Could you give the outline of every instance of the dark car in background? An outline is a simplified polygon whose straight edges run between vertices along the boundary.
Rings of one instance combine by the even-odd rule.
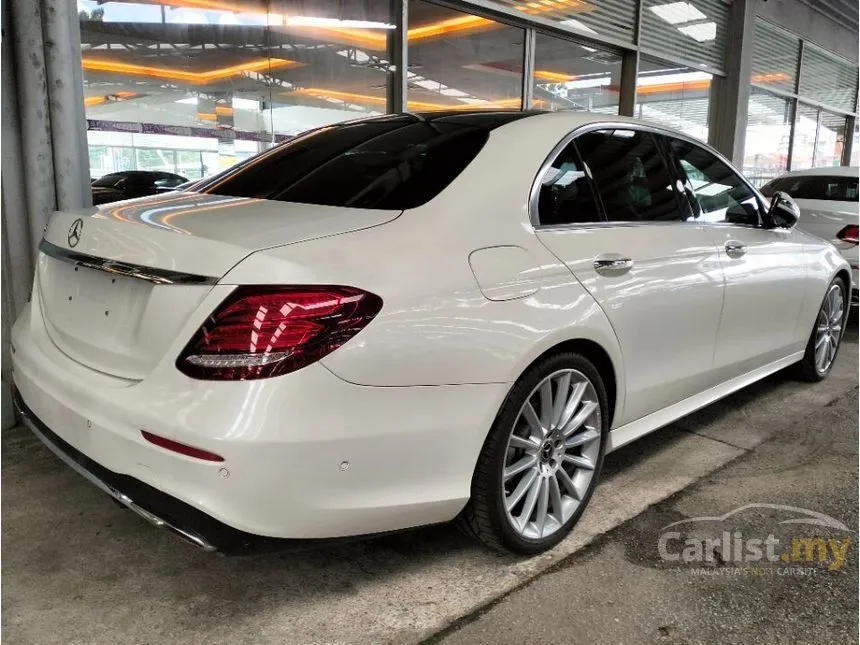
[[[173,173],[158,171],[145,171],[134,170],[111,173],[93,181],[91,185],[93,204],[98,205],[122,200],[151,195],[161,192],[168,192],[189,181],[184,177]]]

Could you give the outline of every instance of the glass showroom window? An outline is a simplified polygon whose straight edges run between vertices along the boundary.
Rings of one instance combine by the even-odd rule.
[[[795,120],[794,140],[792,152],[791,170],[805,169],[813,167],[818,129],[818,109],[798,102]]]
[[[644,50],[719,69],[723,69],[726,46],[728,41],[727,32],[729,12],[729,4],[720,0],[686,0],[682,1],[652,0],[642,0],[640,44]]]
[[[767,89],[774,89],[792,93],[796,91],[797,74],[800,58],[800,50],[801,44],[798,36],[790,32],[770,24],[760,19],[756,19],[754,27],[754,47],[752,61],[752,84],[763,86]]]
[[[391,28],[387,4],[365,0],[328,3],[276,0],[254,0],[236,5],[208,0],[185,2],[152,0],[145,3],[79,1],[85,100],[90,143],[91,173],[94,177],[120,170],[167,170],[192,179],[211,174],[267,147],[279,140],[320,125],[385,111],[387,70],[386,37]]]
[[[270,118],[275,135],[294,135],[305,130],[348,119],[386,112],[386,91],[389,69],[387,45],[388,35],[394,28],[388,13],[388,3],[369,0],[348,0],[322,3],[313,1],[269,0],[269,61],[273,64],[267,72],[265,85],[271,89],[271,104],[266,113]]]
[[[788,157],[792,118],[791,113],[792,101],[769,93],[754,87],[751,91],[748,110],[748,121],[745,139],[743,171],[756,186],[760,186],[788,170]]]
[[[418,1],[409,4],[408,55],[408,109],[412,111],[489,108],[506,108],[519,109],[521,105],[524,31],[484,18]]]
[[[837,166],[841,165],[847,129],[845,116],[832,113],[822,110],[813,163],[815,167]]]
[[[811,100],[847,111],[854,111],[858,87],[857,65],[823,50],[806,41],[804,45],[798,94]]]
[[[573,30],[589,36],[599,35],[608,36],[629,43],[634,42],[635,26],[639,4],[637,0],[601,0],[597,1],[573,0],[543,0],[539,2],[524,2],[520,0],[499,0],[499,2],[525,14],[556,23],[567,30]]]
[[[647,59],[642,57],[637,78],[637,95],[636,116],[666,126],[704,141],[708,139],[708,119],[710,90],[712,74],[690,68]]]
[[[618,113],[621,66],[621,56],[613,52],[602,50],[543,34],[539,32],[536,36],[533,80],[533,98],[532,107],[553,110],[565,109],[577,111],[590,111],[614,115]]]

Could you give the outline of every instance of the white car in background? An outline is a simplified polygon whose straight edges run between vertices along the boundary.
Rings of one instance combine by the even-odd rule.
[[[766,197],[771,197],[775,191],[783,191],[792,196],[801,211],[798,227],[834,244],[851,266],[853,282],[852,303],[857,304],[858,272],[860,261],[858,230],[858,192],[858,167],[846,167],[842,166],[810,169],[791,172],[768,182],[761,190]]]
[[[243,551],[274,538],[315,539],[378,533],[458,519],[468,532],[493,548],[527,554],[551,548],[573,528],[595,488],[604,454],[789,365],[809,382],[826,378],[837,355],[846,317],[850,268],[832,245],[794,228],[799,212],[789,196],[779,193],[769,203],[717,153],[685,135],[630,119],[588,113],[487,112],[388,115],[334,125],[308,132],[184,191],[52,215],[41,243],[32,297],[11,333],[13,372],[22,419],[61,458],[124,506],[206,550]]]

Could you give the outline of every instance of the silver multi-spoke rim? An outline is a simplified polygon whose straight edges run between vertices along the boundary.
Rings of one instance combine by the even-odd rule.
[[[834,284],[830,288],[824,300],[816,322],[815,351],[815,365],[818,372],[822,374],[828,371],[835,357],[841,337],[844,312],[844,302],[842,291],[838,285]]]
[[[591,484],[600,452],[602,438],[600,408],[595,388],[585,374],[573,369],[566,369],[555,372],[543,379],[525,401],[514,424],[507,446],[502,481],[502,487],[507,518],[514,530],[523,537],[534,539],[544,538],[558,531],[578,509]]]

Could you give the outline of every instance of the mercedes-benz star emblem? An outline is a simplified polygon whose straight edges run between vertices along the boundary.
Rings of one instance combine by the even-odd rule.
[[[68,243],[70,247],[75,247],[79,243],[82,233],[83,221],[80,217],[74,221],[69,230],[68,237]]]

